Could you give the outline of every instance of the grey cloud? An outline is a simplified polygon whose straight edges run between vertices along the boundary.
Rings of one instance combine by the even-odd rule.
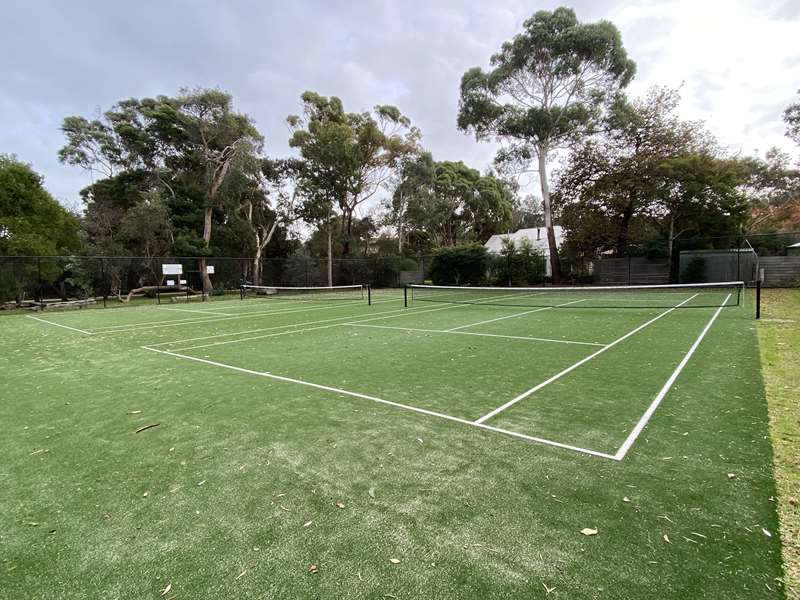
[[[41,0],[12,2],[0,41],[0,71],[5,74],[0,94],[0,152],[14,152],[46,175],[49,188],[60,198],[73,202],[79,189],[89,182],[87,175],[57,162],[56,152],[64,142],[58,128],[64,116],[77,114],[89,116],[123,98],[176,93],[179,87],[217,87],[233,93],[237,108],[251,115],[267,140],[266,151],[274,156],[289,154],[285,116],[300,111],[300,94],[307,89],[342,97],[348,110],[363,110],[382,103],[396,104],[424,133],[423,143],[440,159],[462,160],[482,169],[489,165],[496,149],[493,144],[479,142],[455,129],[460,76],[472,66],[485,66],[500,44],[514,35],[534,10],[555,8],[560,2],[531,3],[518,0],[486,3],[429,1],[313,2],[213,2],[209,0],[110,2]],[[624,42],[642,70],[656,61],[659,43],[664,43],[663,24],[656,18],[644,18],[622,32]],[[581,20],[612,19],[618,3],[581,1],[572,4]]]

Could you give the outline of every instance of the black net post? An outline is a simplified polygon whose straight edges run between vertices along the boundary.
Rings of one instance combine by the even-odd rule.
[[[756,281],[756,319],[760,319],[761,309],[761,286],[762,284],[760,276]]]
[[[408,307],[408,286],[406,285],[405,284],[403,288],[404,294],[404,307]]]
[[[371,284],[368,283],[366,287],[367,287],[367,293],[368,305],[372,305],[371,298]]]

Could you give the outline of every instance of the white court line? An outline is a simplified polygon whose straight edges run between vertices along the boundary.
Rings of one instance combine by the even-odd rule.
[[[320,306],[321,302],[332,303],[337,300],[331,299],[323,301],[319,300],[305,300],[284,298],[280,298],[258,297],[260,298],[248,298],[244,300],[236,300],[212,301],[206,304],[225,304],[218,306],[207,306],[206,310],[221,310],[234,311],[238,314],[246,314],[240,309],[251,310],[262,310],[267,305],[272,305],[271,310],[279,306],[286,308],[293,308],[312,305]],[[367,299],[365,295],[363,299],[352,298],[345,301],[354,304],[366,303]],[[401,299],[398,293],[397,299]]]
[[[210,323],[247,318],[255,318],[263,316],[288,314],[318,310],[358,306],[362,305],[351,303],[326,306],[317,306],[309,308],[292,308],[287,310],[251,312],[225,317],[203,319],[190,317],[165,321],[155,321],[140,323],[125,324],[92,328],[94,333],[99,334],[126,332],[177,326]],[[400,297],[396,299],[375,301],[371,304],[403,301]]]
[[[81,333],[87,335],[93,335],[93,333],[89,331],[83,330],[65,325],[60,324],[42,319],[41,318],[29,315],[25,315],[29,318],[50,325],[70,330]]]
[[[507,409],[541,389],[572,371],[618,344],[668,314],[695,298],[699,294],[695,294],[677,305],[661,313],[654,318],[641,325],[593,353],[570,366],[551,377],[484,415],[475,421],[478,424],[482,423]]]
[[[279,329],[339,321],[358,318],[352,315],[348,315],[343,317],[289,324],[249,330],[182,339],[150,344],[151,347],[173,345],[188,342],[199,341],[239,335],[247,335],[264,331],[270,331]],[[449,309],[468,305],[462,304],[444,306],[431,309],[426,309],[404,308],[374,313],[372,318],[354,321],[360,323],[366,321],[379,320],[385,317],[374,317],[374,315],[390,315],[398,313],[406,315],[423,313]],[[255,339],[259,339],[257,336],[231,342]]]
[[[179,312],[196,313],[217,316],[235,316],[230,314],[215,312],[210,312],[206,310],[189,309],[170,307],[159,306],[158,308],[162,310],[179,311]]]
[[[480,424],[466,419],[383,399],[377,397],[288,377],[277,375],[267,372],[261,372],[196,357],[184,355],[169,351],[142,346],[144,350],[158,353],[217,367],[233,370],[239,372],[289,383],[292,383],[338,394],[359,398],[425,415],[439,418],[469,426],[499,433],[520,439],[556,447],[607,459],[618,460],[615,456],[608,454],[519,433],[491,426]]]
[[[288,331],[284,331],[233,340],[229,340],[173,349],[176,352],[180,352],[206,348],[254,340],[293,334],[324,329],[341,326],[341,323],[333,323],[331,324],[301,329],[293,329]]]
[[[557,305],[557,306],[542,307],[510,315],[500,317],[479,322],[464,325],[447,330],[453,332],[466,328],[490,323],[502,320],[518,317],[559,307],[566,306],[587,300],[586,298],[569,302]]]
[[[411,314],[420,314],[467,306],[466,304],[455,304],[447,306],[414,311],[405,308],[377,313],[381,316],[373,316],[369,318],[352,321],[352,324],[399,317]],[[333,323],[335,324],[300,330],[293,330],[277,334],[267,334],[217,342],[184,348],[176,349],[182,351],[191,350],[256,340],[291,333],[298,333],[303,331],[321,329],[342,325],[342,323]],[[282,328],[297,326],[302,324],[290,325],[278,326]],[[173,341],[166,344],[153,344],[153,346],[158,345],[165,345],[178,343]],[[353,316],[347,316],[346,319],[353,319]]]
[[[455,330],[442,330],[387,326],[363,324],[356,322],[349,322],[342,325],[349,326],[407,331],[434,333],[443,334],[462,335],[486,337],[511,339],[533,341],[549,342],[567,344],[572,344],[594,346],[605,346],[605,344],[590,342],[576,341],[537,337],[505,335],[486,333],[457,331]]]
[[[269,309],[265,311],[253,311],[245,313],[238,313],[227,317],[202,319],[195,317],[189,317],[178,319],[174,319],[167,321],[154,321],[138,323],[124,324],[96,327],[92,329],[99,333],[103,330],[113,333],[112,329],[125,328],[138,328],[145,325],[162,326],[166,326],[183,323],[190,324],[194,323],[213,322],[224,320],[243,318],[250,316],[291,313],[342,307],[355,306],[351,301],[349,303],[321,306],[316,306],[308,308],[306,304],[286,306],[279,310]],[[210,317],[219,316],[215,313],[210,313]],[[381,302],[386,302],[390,300],[378,301]],[[396,301],[400,301],[399,297]],[[379,302],[372,302],[375,304]]]
[[[267,331],[272,331],[276,329],[283,329],[293,327],[299,327],[346,320],[356,318],[352,314],[347,316],[311,321],[281,325],[235,332],[210,335],[149,344],[152,347],[178,344],[188,342],[199,341],[241,335],[247,335]],[[408,314],[408,309],[403,308],[375,313],[377,315],[390,314],[401,312]]]
[[[654,413],[704,338],[727,303],[731,296],[730,293],[718,308],[694,342],[636,425],[614,456],[618,460],[622,460],[643,430]]]

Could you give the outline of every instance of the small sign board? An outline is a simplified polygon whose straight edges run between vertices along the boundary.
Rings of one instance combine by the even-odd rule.
[[[167,275],[179,275],[183,273],[182,266],[181,264],[162,264],[162,274]]]
[[[170,280],[166,280],[168,281],[166,282],[168,286],[173,286],[175,285],[175,281],[171,279]]]
[[[215,272],[215,267],[212,265],[207,265],[206,270],[208,275],[209,274],[214,274]]]
[[[183,279],[180,279],[180,283],[181,285],[185,285],[187,284],[187,280]]]

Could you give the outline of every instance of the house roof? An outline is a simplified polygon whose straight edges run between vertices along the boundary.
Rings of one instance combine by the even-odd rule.
[[[549,248],[546,227],[522,228],[515,232],[506,234],[498,234],[491,236],[484,245],[490,252],[500,252],[504,239],[512,239],[516,244],[526,239],[535,247],[545,250]],[[562,227],[558,225],[553,226],[556,241],[556,245],[560,246],[563,241],[564,236],[564,232]]]

